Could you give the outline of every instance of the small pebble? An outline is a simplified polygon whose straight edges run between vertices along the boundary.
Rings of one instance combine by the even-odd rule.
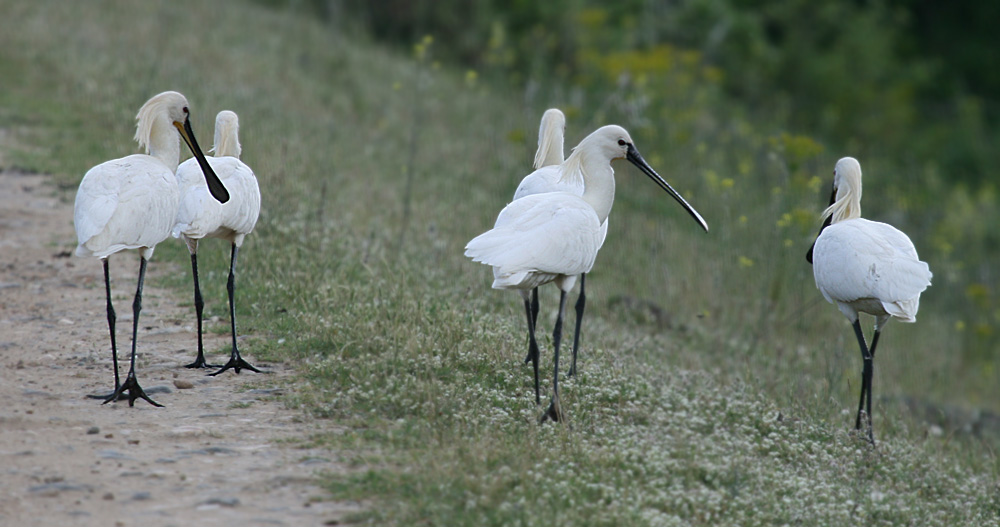
[[[89,435],[94,435],[99,433],[100,432],[99,427],[95,426],[91,426],[93,427],[88,428],[86,433]]]
[[[194,388],[194,384],[189,381],[180,379],[176,379],[172,382],[177,389],[190,389]]]
[[[109,492],[106,492],[102,497],[103,500],[114,500],[114,496],[113,493]]]

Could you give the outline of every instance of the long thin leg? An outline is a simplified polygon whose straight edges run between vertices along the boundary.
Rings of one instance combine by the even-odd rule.
[[[528,310],[529,326],[534,329],[537,325],[537,318],[539,310],[538,290],[537,286],[532,290],[530,308],[526,303],[526,307]],[[529,349],[529,353],[525,358],[523,363],[527,364],[533,360],[530,348]]]
[[[583,316],[586,303],[585,286],[585,273],[580,275],[581,289],[575,307],[576,316],[573,348],[572,363],[569,371],[566,375],[571,377],[575,375],[577,370],[576,368],[579,342]]]
[[[197,343],[198,347],[197,355],[196,359],[193,363],[185,365],[186,368],[216,368],[220,366],[207,363],[204,357],[203,336],[203,317],[204,301],[200,290],[197,260],[197,252],[191,252],[191,259],[194,287],[194,299],[196,311],[198,339]]]
[[[116,338],[115,330],[116,314],[113,307],[110,285],[109,260],[106,257],[103,261],[103,266],[106,289],[106,308],[112,349],[115,384],[113,393],[117,392],[120,385],[120,380],[118,368]],[[98,394],[88,395],[89,398],[104,400],[108,398],[109,394]]]
[[[881,329],[876,329],[869,349],[869,353],[873,360],[875,353],[877,344],[881,333]]]
[[[243,360],[240,354],[237,344],[237,336],[235,316],[235,304],[234,300],[235,278],[235,267],[237,259],[238,247],[232,243],[230,272],[227,283],[231,321],[232,351],[230,360],[219,370],[211,374],[213,376],[218,375],[231,368],[239,375],[241,369],[246,369],[254,372],[261,373],[261,371]]]
[[[871,385],[873,365],[873,357],[870,352],[866,343],[860,324],[860,320],[854,320],[853,327],[860,346],[863,362],[863,370],[862,385],[858,411],[855,429],[861,430],[861,420],[867,393],[868,409],[866,414],[867,428],[869,440],[874,444],[872,426],[870,405],[871,395]]]
[[[537,320],[539,312],[539,300],[538,287],[534,287],[532,293],[532,306],[531,304],[532,312],[532,325],[537,328]]]
[[[565,311],[565,307],[567,294],[566,291],[561,291],[559,312],[553,333],[554,349],[553,395],[549,408],[540,418],[540,422],[544,422],[549,419],[558,422],[564,420],[564,416],[561,409],[558,390],[558,375],[559,355],[562,327]]]
[[[141,257],[140,262],[140,268],[137,289],[133,305],[133,318],[132,349],[130,363],[130,368],[125,381],[122,385],[118,387],[114,393],[104,401],[105,404],[118,399],[121,394],[128,390],[129,407],[134,406],[135,399],[140,398],[157,407],[163,407],[151,399],[147,396],[138,383],[135,374],[135,365],[137,342],[137,332],[139,317],[141,309],[141,302],[142,290],[147,263],[146,257]]]
[[[869,354],[872,360],[870,361],[871,365],[868,374],[868,383],[866,407],[869,423],[869,439],[874,443],[872,428],[872,393],[873,371],[873,362],[875,351],[881,330],[876,328],[869,351]]]
[[[533,363],[534,375],[534,381],[536,401],[536,405],[540,403],[539,363],[539,352],[534,332],[535,328],[532,318],[532,314],[530,302],[527,296],[524,296],[524,303],[529,332],[529,344],[528,359]]]

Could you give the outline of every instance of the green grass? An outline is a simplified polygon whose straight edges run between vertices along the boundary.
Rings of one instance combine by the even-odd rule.
[[[520,300],[515,294],[489,290],[489,270],[462,257],[464,242],[488,228],[530,165],[540,107],[527,107],[514,95],[433,63],[433,43],[422,57],[402,55],[357,37],[349,39],[305,16],[242,2],[5,3],[0,28],[0,75],[9,81],[0,94],[8,166],[51,173],[70,190],[92,164],[133,152],[134,114],[150,95],[173,88],[189,97],[196,134],[207,149],[215,111],[229,108],[240,114],[244,159],[258,175],[263,195],[261,219],[239,255],[238,318],[250,360],[284,362],[300,371],[286,398],[288,405],[327,424],[328,432],[300,441],[324,446],[352,470],[323,476],[333,499],[361,500],[369,506],[353,520],[382,524],[489,525],[754,525],[758,524],[995,525],[1000,521],[996,440],[947,429],[939,437],[903,402],[907,396],[936,407],[997,410],[998,373],[991,353],[977,359],[956,344],[954,305],[970,282],[959,269],[931,260],[936,275],[916,325],[891,324],[884,333],[874,377],[877,450],[850,434],[862,366],[852,332],[837,310],[821,300],[803,256],[816,230],[827,176],[838,156],[800,136],[781,135],[780,124],[717,117],[730,108],[700,108],[657,126],[624,113],[606,117],[630,128],[643,155],[703,213],[713,230],[707,235],[639,173],[619,163],[617,199],[606,246],[588,280],[588,306],[579,376],[560,385],[568,424],[538,427],[528,368],[519,364],[526,348]],[[916,199],[878,176],[898,168],[866,160],[866,215],[906,226],[924,221],[904,206]],[[227,317],[225,283],[229,247],[210,240],[198,252],[208,316]],[[168,240],[150,264],[183,269],[162,280],[186,300],[190,295],[187,251]],[[543,376],[551,372],[550,330],[558,297],[543,290]],[[574,144],[598,123],[570,119],[567,144]],[[938,255],[930,240],[914,237],[921,254]],[[936,181],[920,172],[915,183]]]

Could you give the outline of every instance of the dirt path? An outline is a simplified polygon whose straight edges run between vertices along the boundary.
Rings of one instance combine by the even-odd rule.
[[[276,382],[291,372],[280,364],[257,364],[275,372],[273,376],[227,373],[215,378],[180,366],[191,360],[196,339],[191,302],[150,286],[145,287],[139,334],[139,381],[164,408],[155,408],[139,400],[133,409],[124,402],[104,405],[83,395],[110,391],[113,382],[100,261],[69,256],[75,247],[71,204],[61,200],[46,177],[0,171],[0,469],[0,526],[66,525],[135,526],[333,525],[358,504],[323,501],[324,491],[313,484],[315,473],[338,470],[334,453],[290,447],[285,440],[305,437],[319,426],[276,401]],[[126,358],[131,344],[131,302],[138,270],[136,255],[111,257],[112,286],[118,318],[117,331],[119,350]],[[208,333],[206,348],[217,363],[226,337]],[[153,258],[148,273],[187,272]]]

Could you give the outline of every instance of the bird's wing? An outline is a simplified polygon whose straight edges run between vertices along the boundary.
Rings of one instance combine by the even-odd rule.
[[[223,236],[234,235],[239,236],[251,232],[258,218],[260,209],[260,193],[253,171],[245,164],[233,157],[206,157],[209,163],[232,197],[227,203],[221,204],[210,195],[204,176],[199,165],[191,159],[182,163],[178,170],[177,177],[181,186],[182,196],[172,234],[176,238],[182,234],[194,239],[204,238],[220,231]]]
[[[521,182],[515,192],[513,199],[517,200],[526,196],[543,193],[554,192],[565,192],[579,196],[583,194],[584,189],[581,182],[574,181],[565,181],[561,180],[560,165],[550,165],[539,169],[526,176]]]
[[[224,169],[228,176],[223,183],[236,198],[223,205],[224,216],[222,225],[241,235],[251,233],[259,217],[261,202],[261,196],[257,180],[251,168],[238,159],[230,157],[224,159],[233,164],[232,169]]]
[[[571,275],[587,272],[592,267],[600,242],[600,227],[593,209],[579,197],[564,193],[549,193],[529,196],[512,202],[501,211],[494,228],[470,241],[466,247],[465,255],[472,259],[498,268],[501,274],[511,274],[525,271]]]
[[[217,228],[220,204],[212,198],[206,186],[198,187],[188,187],[181,197],[176,217],[171,233],[173,237],[178,238],[183,234],[193,239],[202,239]]]
[[[147,155],[137,154],[103,163],[88,171],[81,183],[74,207],[74,218],[79,244],[77,254],[82,256],[93,255],[102,258],[123,249],[144,247],[151,248],[169,235],[178,207],[179,193],[174,173],[159,160]]]
[[[608,229],[608,219],[605,219],[604,223],[600,226],[600,246],[603,246],[604,241],[605,241]]]
[[[932,275],[927,264],[919,260],[912,242],[904,233],[887,224],[860,219],[855,219],[834,224],[826,228],[817,240],[814,255],[814,273],[817,285],[828,300],[850,301],[862,298],[872,298],[880,300],[884,304],[896,304],[913,300],[930,285]]]
[[[176,172],[176,177],[180,188],[183,194],[188,188],[199,186],[207,186],[202,170],[196,159],[192,157],[186,160],[179,165]],[[217,158],[210,156],[206,156],[206,161],[214,167],[214,162]]]
[[[102,231],[109,221],[118,205],[119,192],[123,179],[114,175],[120,173],[124,159],[118,159],[99,164],[88,171],[82,180],[75,199],[74,208],[74,225],[78,239],[78,243],[82,245]]]

